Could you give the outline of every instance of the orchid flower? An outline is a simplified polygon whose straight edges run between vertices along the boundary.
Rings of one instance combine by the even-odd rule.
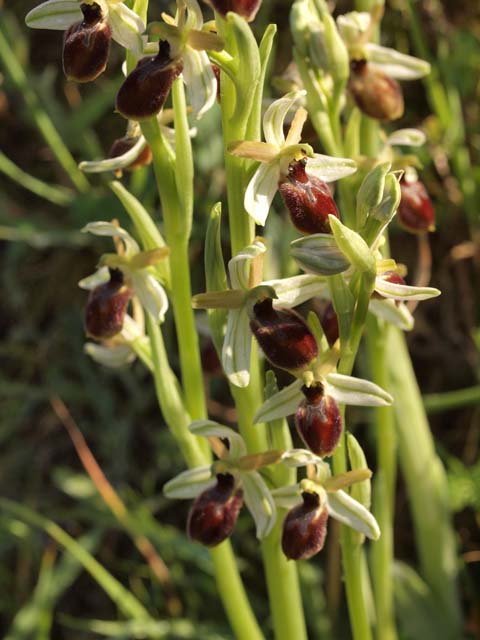
[[[142,34],[145,30],[145,25],[136,13],[119,0],[48,0],[30,11],[25,18],[27,26],[31,28],[59,30],[64,31],[77,22],[82,22],[83,16],[79,5],[83,4],[99,6],[103,18],[108,24],[111,30],[111,37],[122,46],[131,51],[138,57],[143,53],[143,44]]]
[[[250,302],[250,295],[254,295],[263,288],[269,291],[275,299],[274,306],[291,308],[301,304],[314,296],[326,294],[327,288],[326,279],[313,275],[301,275],[283,279],[262,281],[262,262],[266,247],[259,239],[252,244],[246,247],[228,262],[231,290],[204,293],[194,296],[192,305],[196,308],[228,308],[227,326],[222,351],[222,363],[225,373],[233,385],[241,387],[248,386],[250,379],[250,363],[252,344],[252,335],[249,325],[248,306]]]
[[[273,102],[264,114],[263,127],[265,142],[253,141],[242,141],[232,142],[229,146],[229,152],[235,156],[261,161],[248,185],[245,195],[244,205],[246,210],[259,225],[264,225],[280,180],[287,175],[289,163],[307,156],[306,167],[307,173],[325,182],[330,182],[352,174],[356,171],[355,161],[345,158],[336,158],[314,153],[311,145],[301,142],[302,129],[307,117],[307,112],[302,106],[297,110],[286,138],[283,131],[285,118],[293,105],[305,95],[306,91],[294,91]]]
[[[373,540],[378,540],[380,536],[380,529],[376,520],[367,508],[360,502],[356,500],[343,489],[355,484],[370,480],[371,474],[369,469],[356,469],[337,476],[332,476],[328,464],[320,460],[315,463],[316,471],[314,477],[305,479],[294,485],[273,489],[271,493],[277,506],[290,509],[301,503],[301,496],[304,492],[317,494],[320,500],[320,507],[325,508],[329,516],[358,532]]]
[[[256,524],[256,534],[259,539],[266,537],[271,531],[275,523],[277,515],[275,504],[270,489],[258,469],[269,465],[282,463],[292,468],[314,464],[323,464],[320,458],[306,449],[294,449],[287,451],[269,451],[247,456],[247,449],[243,438],[231,428],[209,420],[201,420],[192,423],[188,429],[193,435],[208,437],[219,457],[212,465],[190,469],[181,473],[164,485],[163,492],[166,497],[173,499],[193,499],[216,484],[216,475],[227,473],[233,475],[237,485],[242,488],[245,503]],[[228,449],[222,444],[221,440],[228,440]]]
[[[149,28],[152,33],[159,34],[162,39],[167,40],[170,46],[170,54],[172,58],[181,58],[183,62],[183,77],[187,91],[187,96],[195,117],[199,119],[214,105],[217,93],[217,81],[206,52],[208,50],[222,51],[224,47],[223,40],[216,34],[203,30],[203,16],[197,0],[177,0],[177,13],[175,19],[166,13],[162,13],[163,23],[153,23]]]
[[[80,281],[79,286],[84,289],[91,290],[109,280],[109,267],[120,269],[123,273],[125,278],[131,285],[134,295],[138,298],[144,309],[150,313],[156,321],[162,322],[168,307],[168,298],[163,288],[152,273],[152,265],[165,258],[169,251],[164,247],[142,253],[137,243],[127,231],[115,224],[101,221],[87,224],[81,231],[91,233],[95,235],[112,237],[119,244],[120,250],[119,254],[105,254],[101,261],[101,267],[92,275]]]
[[[370,13],[353,11],[349,13],[338,16],[337,21],[338,30],[349,52],[350,58],[355,59],[366,59],[372,67],[376,68],[392,78],[403,80],[414,80],[429,74],[430,70],[430,63],[409,55],[403,54],[391,48],[385,47],[369,41],[371,35],[376,22]]]
[[[126,138],[131,138],[133,144],[123,154],[101,160],[89,161],[83,161],[79,164],[79,168],[86,173],[97,173],[110,171],[119,172],[131,166],[141,155],[147,147],[147,143],[145,138],[141,132],[140,125],[135,121],[129,121],[126,134]],[[160,126],[160,130],[166,142],[175,150],[175,130],[167,125],[173,120],[173,109],[163,109],[157,117]],[[196,136],[196,128],[188,130],[191,137]]]

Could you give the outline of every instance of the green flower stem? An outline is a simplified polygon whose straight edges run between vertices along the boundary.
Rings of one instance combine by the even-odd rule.
[[[191,421],[180,394],[177,381],[170,367],[160,327],[152,318],[150,314],[146,313],[147,330],[151,341],[151,354],[157,398],[165,420],[177,442],[189,467],[201,466],[209,463],[211,459],[206,456],[200,445],[202,439],[191,434],[188,428]]]
[[[372,637],[365,595],[363,586],[365,581],[363,551],[357,534],[347,527],[341,526],[341,536],[342,560],[345,578],[345,583],[350,621],[354,640],[371,640]],[[367,317],[369,300],[374,284],[374,276],[365,272],[358,280],[356,305],[353,314],[350,335],[346,344],[342,351],[342,355],[337,368],[338,372],[347,376],[351,374]],[[344,429],[339,444],[333,455],[333,467],[335,475],[347,472],[346,441],[346,435]]]
[[[207,416],[198,339],[191,302],[192,297],[189,264],[188,244],[191,225],[191,210],[182,210],[181,205],[187,201],[179,199],[176,183],[176,173],[182,175],[183,165],[176,164],[162,137],[157,119],[152,119],[142,123],[142,130],[152,151],[155,175],[162,206],[166,241],[171,251],[170,258],[171,273],[175,275],[175,290],[171,297],[179,347],[182,381],[187,409],[192,419],[201,419]],[[185,150],[178,157],[188,165],[188,154]],[[192,188],[186,181],[184,187],[186,191]],[[183,105],[179,99],[176,104]],[[177,119],[182,120],[181,115]]]
[[[380,640],[396,640],[393,585],[393,562],[394,558],[393,539],[393,527],[394,495],[396,475],[396,439],[393,407],[379,407],[374,410],[373,428],[377,447],[377,468],[374,478],[373,514],[376,518],[381,530],[381,537],[371,548],[373,584],[377,618],[376,627],[376,637]],[[390,327],[386,324],[383,328],[374,316],[370,314],[367,324],[367,341],[372,381],[388,391],[390,387],[386,354],[386,343]]]
[[[55,523],[32,510],[26,506],[4,498],[0,498],[0,505],[2,512],[20,520],[30,526],[41,529],[75,558],[102,588],[125,616],[137,620],[152,620],[148,612],[138,600],[119,582],[88,552],[86,548],[69,535]]]
[[[434,413],[461,408],[468,406],[480,405],[480,385],[471,387],[447,392],[427,394],[423,396],[423,403],[427,413]]]
[[[307,635],[297,569],[295,562],[289,560],[284,556],[281,546],[281,536],[285,511],[279,508],[275,525],[269,536],[262,541],[262,555],[264,563],[275,637],[276,640],[307,640]]]
[[[387,360],[391,385],[390,389],[395,399],[394,406],[397,429],[400,463],[406,483],[414,524],[418,552],[422,574],[436,599],[438,615],[444,625],[445,640],[460,638],[461,616],[456,582],[458,569],[455,539],[449,506],[446,474],[443,465],[436,454],[434,444],[404,336],[398,329],[390,328],[386,344]]]
[[[89,188],[89,183],[83,173],[79,170],[76,162],[70,153],[48,115],[44,110],[22,66],[12,50],[3,30],[0,27],[0,59],[5,70],[16,89],[22,94],[31,116],[41,134],[60,164],[68,175],[71,181],[80,192],[86,192]]]
[[[218,591],[229,620],[231,626],[236,638],[240,640],[263,640],[264,636],[254,616],[240,577],[230,542],[226,541],[211,549],[210,554],[213,562]]]
[[[0,150],[0,172],[4,174],[22,187],[52,203],[61,206],[66,206],[71,202],[74,196],[73,192],[63,187],[59,186],[50,185],[30,175],[22,170],[5,155]]]
[[[184,407],[178,388],[177,382],[170,368],[160,328],[147,314],[147,327],[151,342],[151,352],[155,385],[158,401],[166,422],[179,447],[186,462],[190,468],[207,465],[211,462],[211,456],[206,456],[200,445],[201,439],[192,435],[189,430],[190,418]],[[251,608],[241,580],[230,543],[227,541],[210,551],[219,593],[230,623],[237,637],[241,640],[261,640],[263,637]]]

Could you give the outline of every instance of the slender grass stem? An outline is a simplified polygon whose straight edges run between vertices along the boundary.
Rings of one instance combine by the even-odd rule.
[[[31,526],[41,529],[59,544],[78,561],[91,576],[97,582],[125,616],[138,620],[151,619],[149,614],[142,604],[95,559],[86,549],[54,522],[42,516],[26,506],[4,498],[0,498],[0,505],[4,513],[20,520]]]
[[[22,187],[52,203],[61,206],[66,206],[71,202],[74,196],[73,192],[63,187],[59,186],[50,185],[25,172],[0,151],[0,172],[14,181]]]
[[[424,395],[423,400],[424,407],[427,413],[431,414],[443,411],[452,410],[480,404],[480,385],[452,391],[448,391],[440,393],[435,393]]]
[[[60,164],[68,175],[71,181],[80,192],[86,192],[89,188],[89,182],[78,168],[77,164],[49,117],[43,108],[23,68],[13,52],[3,29],[0,28],[0,60],[13,85],[22,94],[31,116],[41,134]]]

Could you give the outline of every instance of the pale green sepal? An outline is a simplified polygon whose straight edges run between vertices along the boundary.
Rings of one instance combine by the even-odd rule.
[[[431,69],[430,63],[409,55],[403,54],[393,49],[381,46],[370,42],[366,47],[370,63],[392,78],[403,80],[413,80],[421,78],[429,74]]]
[[[277,507],[288,509],[294,508],[296,506],[301,502],[301,491],[300,482],[292,485],[280,487],[272,490],[271,494]]]
[[[216,203],[212,208],[206,234],[205,243],[204,262],[205,266],[206,288],[207,292],[216,291],[225,291],[228,287],[225,266],[221,243],[221,203]],[[227,317],[227,311],[216,309],[208,312],[209,323],[213,340],[218,351],[220,351],[224,336]]]
[[[281,461],[289,467],[303,467],[311,464],[319,466],[326,465],[326,463],[318,456],[309,450],[300,448],[298,449],[293,449],[286,451],[282,454]]]
[[[277,306],[285,308],[292,308],[299,305],[316,296],[324,297],[328,289],[328,285],[325,279],[320,276],[314,275],[303,275],[293,276],[289,278],[271,280],[263,282],[262,284],[273,287],[278,297],[274,302],[274,307]]]
[[[405,331],[409,331],[413,329],[414,323],[414,318],[404,304],[397,305],[393,300],[385,300],[371,299],[369,305],[369,311],[371,312],[377,317]]]
[[[90,342],[84,344],[84,352],[92,358],[96,362],[104,366],[111,368],[119,368],[127,365],[134,361],[136,357],[136,355],[130,347],[129,345],[119,344],[107,347],[103,345]]]
[[[332,396],[337,402],[351,405],[362,406],[388,406],[392,404],[393,400],[392,396],[380,387],[371,381],[335,373],[329,373],[326,377],[326,381],[325,390],[326,394]]]
[[[169,305],[167,296],[164,289],[155,278],[155,277],[143,270],[139,272],[133,271],[130,275],[134,291],[145,310],[149,312],[157,322],[163,322]]]
[[[331,276],[345,271],[350,267],[350,263],[338,246],[335,238],[330,234],[314,234],[297,239],[290,244],[290,254],[301,268],[306,272],[322,276]]]
[[[379,205],[382,200],[385,184],[385,178],[392,165],[388,162],[377,165],[367,174],[363,180],[357,193],[356,204],[356,212],[357,228],[361,229],[364,225],[370,212]]]
[[[214,421],[208,420],[196,420],[188,426],[191,433],[198,436],[211,437],[216,437],[228,440],[230,446],[229,451],[229,458],[238,458],[246,455],[247,451],[243,438],[236,432],[232,429]]]
[[[351,470],[363,469],[367,469],[368,467],[364,452],[361,446],[355,437],[351,433],[347,433],[347,450]],[[353,484],[350,488],[351,497],[356,500],[367,509],[370,509],[371,503],[371,480],[369,478]]]
[[[308,157],[306,164],[306,172],[311,175],[325,182],[332,182],[351,175],[357,171],[357,165],[355,161],[349,158],[333,157],[320,154],[314,154],[313,157]]]
[[[328,494],[328,499],[326,505],[329,515],[344,524],[374,540],[378,540],[380,536],[380,530],[377,522],[373,515],[361,504],[349,496],[346,492],[340,490]]]
[[[138,140],[133,147],[123,154],[115,157],[97,161],[84,161],[79,164],[79,169],[87,173],[97,173],[109,171],[115,171],[123,169],[129,166],[135,161],[145,148],[147,143],[144,137],[140,136]]]
[[[250,380],[250,365],[252,338],[250,330],[248,313],[244,306],[240,309],[234,309],[229,311],[228,315],[226,332],[223,344],[221,360],[224,371],[230,382],[236,386],[241,387],[248,387]]]
[[[426,136],[424,132],[418,129],[412,128],[407,128],[398,130],[389,135],[386,142],[391,146],[422,146],[426,141]]]
[[[419,287],[392,283],[381,277],[377,277],[375,283],[375,291],[384,297],[395,300],[416,300],[420,301],[439,296],[441,291],[432,287]]]
[[[215,104],[217,93],[217,82],[211,64],[205,51],[199,51],[195,50],[190,47],[186,47],[183,56],[183,76],[186,87],[188,101],[191,106],[194,117],[198,120]]]
[[[78,282],[78,286],[83,289],[87,290],[91,290],[95,288],[100,285],[107,283],[110,279],[110,275],[108,267],[105,266],[100,268],[93,274],[82,279]]]
[[[272,421],[293,414],[304,397],[301,391],[303,381],[298,379],[269,398],[263,403],[256,413],[253,420],[254,424]]]
[[[202,492],[216,484],[216,477],[212,475],[212,469],[210,465],[187,470],[181,473],[166,483],[163,487],[163,493],[167,498],[174,499],[191,499],[196,498]]]
[[[328,68],[335,82],[343,83],[347,81],[350,71],[348,50],[337,28],[335,21],[329,13],[327,11],[323,16],[325,50],[328,58]]]
[[[278,183],[280,176],[280,169],[279,162],[275,161],[268,163],[259,165],[248,185],[245,193],[244,204],[245,209],[258,225],[264,226],[269,212],[270,207],[278,187]]]
[[[337,18],[337,25],[340,33],[348,48],[354,48],[362,37],[365,32],[369,29],[371,20],[370,13],[353,11],[339,16]]]
[[[139,246],[129,233],[121,227],[105,221],[97,221],[86,224],[81,230],[82,233],[92,233],[93,235],[111,237],[119,237],[124,241],[126,252],[125,258],[129,258],[133,255],[139,252]]]
[[[256,535],[258,539],[262,539],[270,533],[276,521],[276,507],[272,496],[265,482],[258,472],[253,471],[242,474],[242,485],[244,493],[244,501],[252,516],[256,525]]]
[[[229,261],[228,265],[231,287],[233,289],[243,289],[245,290],[250,288],[250,273],[251,261],[266,251],[266,247],[264,243],[256,240],[253,244],[247,246],[238,253]]]
[[[120,333],[121,336],[125,341],[130,342],[136,341],[140,339],[145,341],[149,344],[149,338],[145,334],[143,325],[141,325],[128,314],[124,318],[123,327]]]
[[[329,219],[332,232],[339,248],[356,268],[361,272],[365,272],[376,273],[376,263],[373,254],[361,236],[344,225],[333,215],[329,215]]]
[[[143,22],[135,12],[127,7],[123,2],[114,4],[110,1],[109,6],[108,22],[112,30],[112,38],[122,46],[131,51],[138,57],[143,56],[143,43],[142,34],[145,30],[145,26]]]
[[[306,95],[306,91],[292,91],[281,98],[273,102],[266,111],[263,118],[263,126],[265,141],[280,148],[284,146],[285,142],[285,138],[283,128],[286,115],[296,102],[301,98]]]
[[[383,232],[384,228],[388,224],[395,214],[400,203],[401,197],[401,191],[398,176],[393,172],[386,175],[383,194],[381,202],[371,211],[371,215],[377,220],[381,221],[383,224],[379,233]]]
[[[48,29],[66,31],[73,23],[83,20],[83,15],[80,9],[80,4],[78,0],[49,0],[32,9],[26,16],[25,21],[26,25],[31,28],[44,29]]]

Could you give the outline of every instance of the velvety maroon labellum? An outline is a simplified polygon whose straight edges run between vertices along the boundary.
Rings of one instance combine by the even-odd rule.
[[[165,41],[161,41],[159,53],[155,56],[143,58],[125,80],[119,90],[116,100],[116,110],[126,118],[137,121],[151,117],[159,113],[167,98],[174,80],[179,76],[183,69],[183,63],[180,58],[174,59],[170,58],[170,45]]]
[[[327,530],[328,513],[324,507],[320,506],[320,500],[318,494],[302,492],[303,504],[296,506],[287,513],[283,526],[282,539],[282,550],[287,558],[295,560],[303,560],[308,559],[317,554],[324,546]]]
[[[400,118],[404,112],[404,103],[402,90],[398,82],[377,69],[373,68],[366,60],[352,60],[351,65],[351,72],[348,84],[348,88],[358,107],[362,112],[372,118],[384,121],[390,121]]]
[[[98,339],[105,339],[113,337],[122,330],[128,303],[132,294],[131,289],[125,285],[122,272],[118,269],[110,269],[110,278],[109,282],[99,285],[90,292],[86,307],[85,316],[85,329],[87,334],[92,337]]]
[[[333,346],[333,345],[339,337],[339,329],[338,318],[332,303],[328,303],[319,317],[322,328],[329,345],[329,346]]]
[[[187,531],[190,538],[206,546],[211,547],[217,545],[230,536],[234,529],[240,510],[243,505],[243,493],[241,489],[235,489],[235,478],[230,474],[217,474],[217,484],[213,487],[202,492],[196,499],[190,509],[187,526]]]
[[[122,155],[132,149],[138,141],[138,137],[125,136],[114,141],[109,152],[109,158],[114,158]],[[148,165],[152,162],[152,154],[149,145],[146,145],[142,151],[135,160],[122,170],[128,171],[132,171]],[[121,171],[116,172],[121,174]]]
[[[105,70],[107,63],[110,48],[111,32],[110,26],[103,18],[100,6],[95,3],[91,5],[81,4],[80,8],[84,16],[83,20],[72,25],[65,33],[63,47],[63,67],[66,77],[79,83],[88,82],[94,80]]]
[[[339,442],[342,431],[342,418],[336,401],[330,396],[325,395],[321,385],[313,385],[309,387],[301,387],[306,398],[300,403],[295,415],[295,424],[297,431],[305,444],[314,454],[324,457],[332,454]]]
[[[232,12],[236,13],[244,18],[249,22],[254,19],[261,5],[261,0],[206,0],[207,3],[216,11],[221,15],[225,17],[228,12]]]
[[[435,230],[435,212],[429,196],[424,184],[419,180],[408,181],[403,178],[400,182],[401,194],[401,199],[398,211],[398,220],[402,227],[411,232],[416,233],[422,233]]]
[[[339,218],[338,211],[327,184],[314,176],[310,176],[305,172],[306,159],[290,162],[287,176],[279,182],[278,187],[290,215],[293,224],[299,231],[305,234],[330,233],[330,226],[328,218],[330,214]]]
[[[304,319],[297,313],[289,309],[274,309],[270,297],[254,304],[250,322],[250,328],[267,358],[274,366],[291,371],[298,371],[307,367],[318,355],[318,348],[315,338]]]

